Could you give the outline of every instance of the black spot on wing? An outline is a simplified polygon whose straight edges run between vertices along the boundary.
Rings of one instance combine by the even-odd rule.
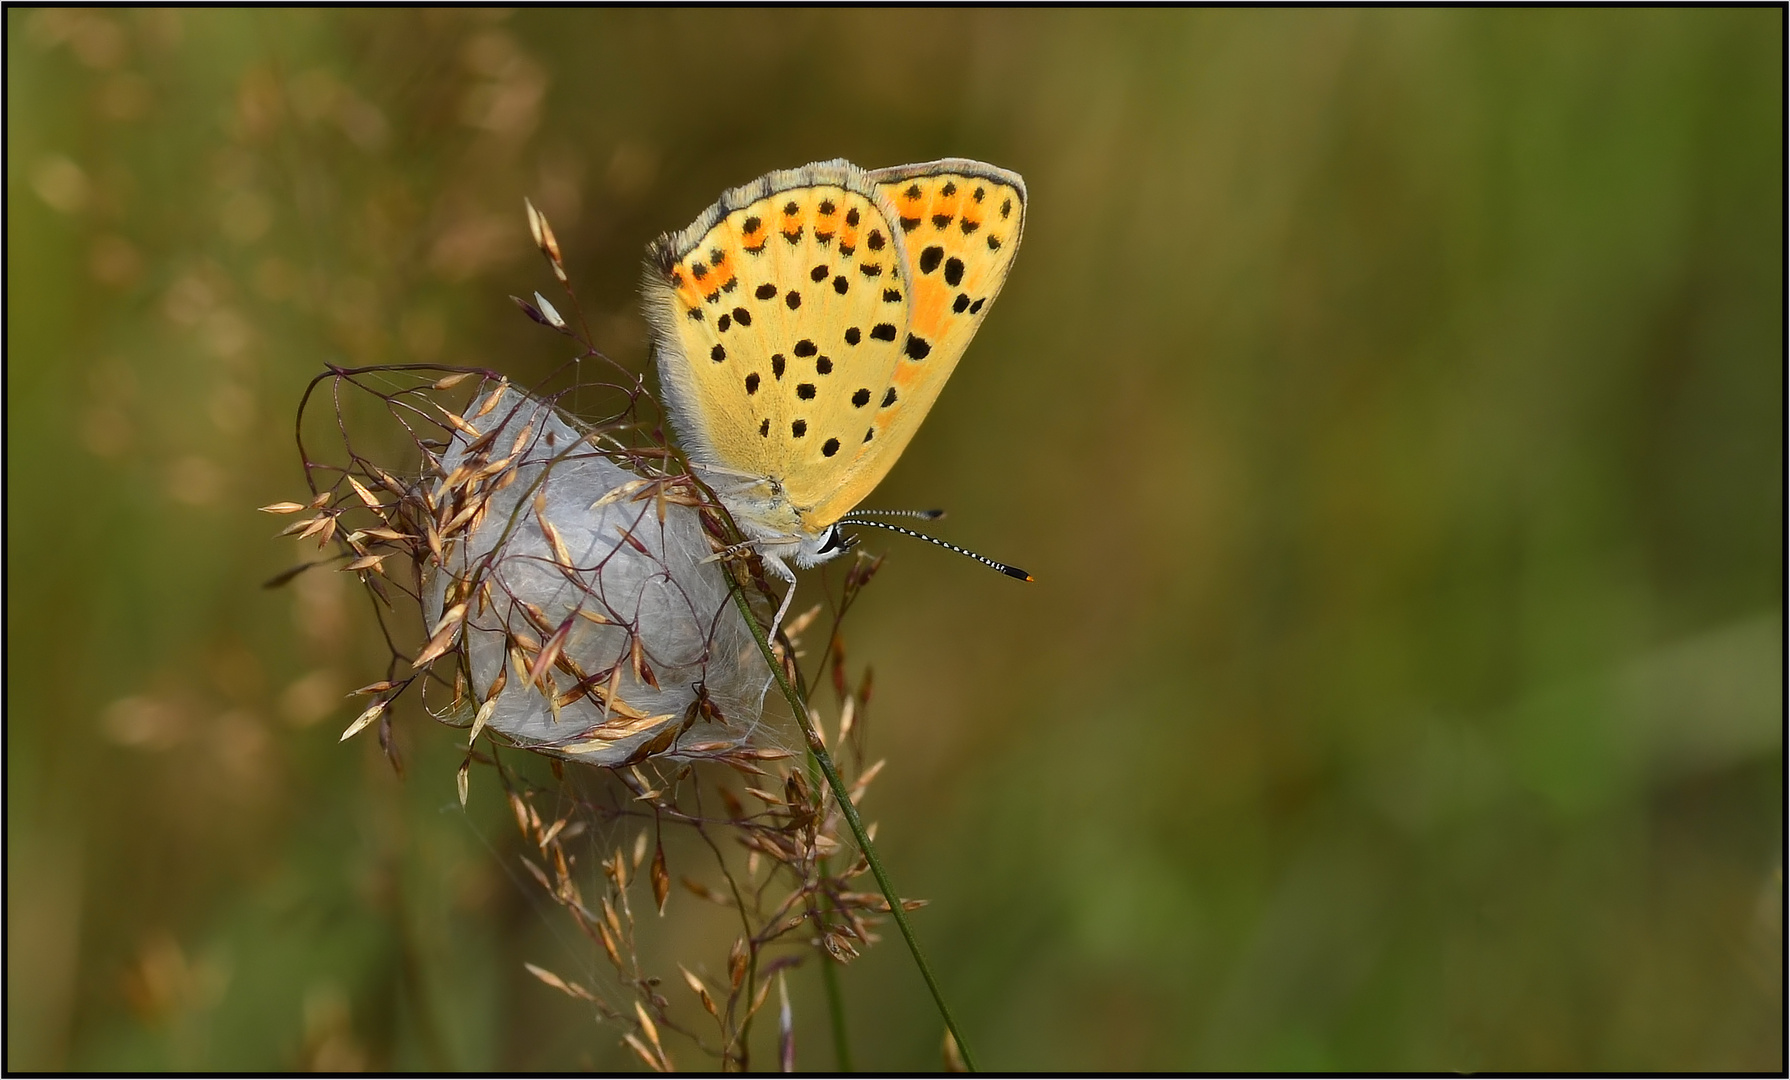
[[[837,452],[840,445],[838,439],[834,438],[830,438],[823,444],[822,451],[823,455],[827,457],[833,457]]]
[[[722,363],[726,358],[726,353],[724,347],[719,344],[715,344],[711,351],[711,358],[714,363]]]
[[[796,343],[793,350],[796,356],[805,358],[816,354],[818,350],[811,340],[803,339]]]
[[[862,408],[869,402],[871,394],[868,388],[861,388],[855,392],[850,400],[854,407]]]
[[[907,338],[905,345],[905,352],[909,358],[916,361],[924,359],[931,352],[931,344],[922,338],[910,333]]]
[[[876,340],[887,341],[895,340],[897,330],[892,324],[884,323],[875,326],[871,332],[871,337]]]
[[[955,287],[961,283],[965,268],[964,264],[960,259],[953,257],[946,261],[944,277],[948,285]]]
[[[929,246],[922,251],[918,264],[922,274],[929,274],[935,271],[943,260],[944,254],[943,248],[938,246]]]
[[[774,298],[777,294],[777,289],[775,285],[767,283],[758,287],[754,294],[758,300],[768,300]]]

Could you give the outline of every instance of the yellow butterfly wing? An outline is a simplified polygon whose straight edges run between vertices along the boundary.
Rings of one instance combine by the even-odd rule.
[[[888,206],[864,171],[839,159],[775,173],[728,192],[684,232],[662,237],[650,247],[646,286],[647,314],[655,329],[662,384],[684,447],[694,460],[777,483],[796,513],[832,496],[852,466],[893,417],[883,406],[910,322],[904,267],[907,261]]]
[[[968,159],[948,159],[870,172],[868,176],[895,211],[907,260],[904,275],[910,295],[901,361],[893,367],[886,397],[890,402],[876,436],[854,460],[829,495],[804,511],[804,521],[813,529],[823,528],[848,513],[881,482],[920,426],[1004,284],[1022,237],[1026,194],[1023,180],[1015,173]]]
[[[647,314],[655,330],[662,385],[684,448],[694,461],[769,482],[781,497],[750,504],[768,532],[817,534],[855,507],[885,476],[927,414],[1003,283],[1022,235],[1025,189],[1018,175],[974,161],[955,159],[867,172],[841,159],[778,172],[726,193],[688,228],[650,245],[645,289]]]

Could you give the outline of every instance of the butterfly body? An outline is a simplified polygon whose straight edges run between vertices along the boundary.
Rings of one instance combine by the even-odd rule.
[[[890,470],[926,415],[1005,280],[1022,233],[1026,189],[1018,174],[959,158],[868,172],[838,158],[776,173],[730,191],[681,232],[663,235],[649,247],[645,292],[663,389],[681,445],[768,564],[792,581],[784,559],[808,568],[850,547],[838,525]]]

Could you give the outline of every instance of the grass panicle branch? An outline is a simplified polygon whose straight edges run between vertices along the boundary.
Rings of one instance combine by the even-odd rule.
[[[335,553],[302,561],[269,587],[332,564],[362,583],[390,651],[382,676],[356,691],[366,702],[341,739],[374,729],[394,769],[401,766],[394,724],[411,698],[433,719],[467,732],[455,788],[464,807],[486,772],[495,777],[521,841],[515,865],[594,946],[597,965],[569,976],[530,961],[527,972],[620,1030],[623,1050],[656,1072],[677,1068],[679,1040],[724,1071],[751,1069],[754,1021],[776,988],[777,1063],[794,1067],[798,1031],[786,975],[811,961],[821,967],[834,1053],[842,1070],[853,1066],[837,969],[875,942],[882,918],[893,916],[967,1065],[973,1060],[906,915],[923,902],[899,898],[856,809],[882,764],[865,765],[863,745],[870,700],[869,674],[849,687],[841,620],[881,562],[858,554],[838,594],[789,619],[773,644],[752,604],[776,605],[762,565],[723,506],[664,437],[663,415],[644,381],[595,347],[547,220],[529,206],[530,230],[570,303],[571,321],[540,295],[514,301],[529,318],[578,343],[577,358],[542,384],[522,390],[496,371],[423,365],[332,366],[312,381],[301,401],[295,434],[310,490],[306,499],[261,508],[294,519],[285,532]],[[725,910],[738,929],[724,958],[678,962],[675,978],[657,970],[640,943],[677,897]],[[813,678],[832,675],[838,745],[851,745],[849,784],[807,704],[801,643],[827,607],[833,612]],[[774,682],[803,733],[800,744],[763,718],[764,696]],[[327,411],[339,457],[315,456],[317,414]],[[878,892],[855,884],[868,873]]]

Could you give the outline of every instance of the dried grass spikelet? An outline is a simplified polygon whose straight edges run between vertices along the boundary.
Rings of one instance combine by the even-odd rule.
[[[854,815],[882,764],[864,765],[870,670],[849,686],[839,622],[882,561],[857,554],[826,624],[820,606],[789,620],[763,652],[741,614],[721,552],[742,553],[739,533],[641,412],[652,396],[635,374],[584,382],[592,368],[614,364],[591,344],[581,312],[568,322],[540,295],[515,302],[531,318],[580,344],[572,386],[608,395],[604,422],[588,428],[495,371],[461,369],[417,380],[418,365],[327,368],[300,399],[298,443],[312,497],[260,508],[293,519],[284,530],[336,550],[273,577],[270,588],[325,564],[355,575],[373,598],[391,651],[384,677],[354,692],[370,701],[341,737],[375,729],[389,762],[401,768],[392,732],[398,697],[414,689],[429,714],[481,737],[601,769],[554,769],[546,787],[511,766],[512,756],[469,748],[454,777],[463,808],[478,764],[500,780],[526,845],[520,865],[611,963],[618,987],[569,980],[530,962],[529,973],[626,1030],[621,1040],[652,1070],[675,1067],[661,1036],[683,1036],[725,1071],[751,1068],[752,1023],[787,969],[811,961],[828,973],[877,940],[877,926],[922,902],[898,899],[869,853],[876,823],[862,828]],[[742,925],[723,965],[677,965],[690,994],[716,1028],[708,1038],[685,1026],[642,956],[634,907],[675,916],[674,881],[700,900],[730,910]],[[804,634],[813,625],[826,633],[815,680],[829,675],[839,710],[830,739],[821,731],[825,709],[784,693],[820,756],[809,758],[760,719],[775,664],[798,686]],[[420,479],[406,463],[389,470],[361,449],[382,432],[365,417],[384,413],[421,456]],[[306,448],[306,406],[328,401],[347,464],[334,465]],[[714,860],[707,872],[661,838],[670,829],[693,831]],[[792,1002],[779,995],[779,1063],[793,1065],[795,1025]],[[567,281],[552,231],[530,206],[534,238],[562,284]],[[767,607],[777,603],[754,558],[738,563]],[[638,823],[631,861],[615,834]],[[471,401],[446,393],[473,380]],[[366,395],[375,412],[359,411],[354,395]],[[888,892],[862,891],[867,874]],[[850,784],[830,771],[830,751]]]
[[[771,677],[731,598],[726,578],[691,501],[665,497],[664,481],[644,478],[600,454],[555,408],[501,385],[475,398],[463,417],[449,415],[450,439],[422,501],[435,510],[429,549],[441,551],[440,561],[427,557],[421,598],[425,622],[444,653],[457,639],[473,692],[464,719],[525,747],[597,765],[619,765],[651,755],[672,758],[711,757],[751,741]]]

